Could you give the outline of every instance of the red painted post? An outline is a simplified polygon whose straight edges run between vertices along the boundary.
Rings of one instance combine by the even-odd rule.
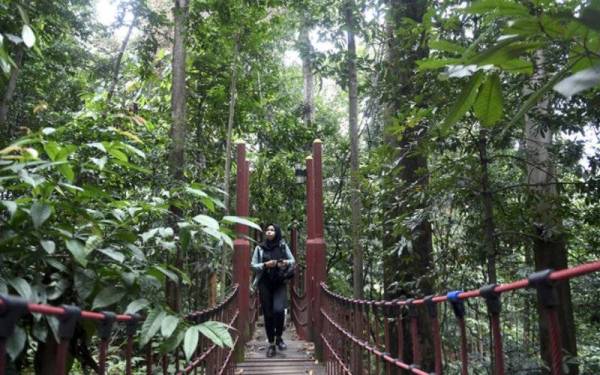
[[[309,336],[312,341],[316,341],[317,335],[320,334],[313,329],[314,313],[314,295],[315,291],[314,282],[314,249],[308,244],[314,237],[314,231],[315,218],[314,211],[315,207],[314,202],[314,179],[313,160],[312,156],[306,157],[306,166],[307,176],[306,180],[307,206],[306,210],[307,214],[307,232],[306,255],[306,274],[305,272],[306,300],[308,305],[307,312],[307,325]]]
[[[313,315],[314,323],[314,330],[317,334],[315,342],[318,356],[322,355],[322,343],[318,335],[321,331],[321,319],[320,315],[321,301],[321,294],[320,283],[326,281],[326,248],[324,238],[324,222],[323,187],[322,164],[322,142],[318,139],[313,142],[313,174],[313,192],[314,196],[313,201],[314,207],[313,211],[314,217],[314,237],[308,239],[307,244],[307,250],[311,249],[313,256],[313,268],[312,275],[314,279],[313,283],[314,287],[314,310]]]
[[[237,300],[240,313],[238,321],[238,328],[241,336],[245,342],[249,334],[249,327],[248,323],[249,315],[249,294],[250,272],[250,244],[247,238],[249,231],[248,227],[237,223],[236,228],[237,237],[234,241],[233,274],[234,282],[239,285],[238,297]],[[236,216],[249,217],[249,171],[248,164],[246,160],[246,144],[240,141],[237,145],[237,172],[236,195]]]

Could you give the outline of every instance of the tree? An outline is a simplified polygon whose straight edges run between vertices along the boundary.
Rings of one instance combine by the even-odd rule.
[[[180,181],[184,179],[185,157],[186,125],[186,44],[187,28],[188,4],[188,0],[175,0],[174,15],[174,35],[172,69],[172,94],[171,98],[172,114],[172,124],[170,133],[172,141],[169,156],[169,166],[171,175],[174,181]],[[180,289],[179,285],[169,280],[167,283],[167,296],[169,304],[174,311],[179,311],[181,302]],[[181,249],[178,247],[175,257],[175,266],[181,268],[183,262]],[[174,205],[171,209],[173,216],[178,216],[179,211]]]
[[[398,165],[390,171],[387,183],[388,192],[384,212],[384,247],[385,251],[384,266],[384,286],[387,299],[394,299],[403,296],[407,298],[432,294],[432,281],[429,275],[433,268],[432,259],[432,229],[426,214],[421,211],[427,205],[423,198],[417,198],[415,202],[407,197],[408,193],[418,194],[427,190],[428,181],[427,156],[424,152],[423,144],[428,126],[420,121],[413,125],[401,122],[409,118],[406,114],[412,110],[406,105],[420,91],[419,80],[415,78],[413,73],[416,68],[416,61],[427,56],[426,32],[417,25],[422,23],[426,11],[427,1],[411,1],[395,0],[389,2],[389,10],[386,19],[389,42],[384,77],[386,90],[382,104],[385,108],[384,121],[385,142],[391,159],[389,164]],[[423,335],[424,339],[421,343],[424,358],[410,358],[410,338],[406,335],[404,348],[408,351],[403,358],[428,368],[433,366],[433,347],[429,335]],[[429,318],[425,311],[419,311],[420,332],[427,332],[429,326]],[[426,105],[421,94],[422,102],[417,102],[414,111],[420,107]],[[404,224],[411,217],[411,224]]]

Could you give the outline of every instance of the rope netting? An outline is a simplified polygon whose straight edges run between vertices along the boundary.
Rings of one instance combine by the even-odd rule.
[[[533,273],[528,278],[501,285],[492,284],[484,286],[477,290],[463,291],[453,291],[446,294],[416,299],[386,301],[364,300],[348,298],[332,292],[325,284],[321,282],[321,292],[324,296],[321,311],[323,330],[321,334],[324,356],[328,374],[390,373],[395,369],[401,369],[413,374],[441,374],[443,369],[442,354],[442,341],[438,311],[438,304],[449,303],[456,319],[460,345],[460,374],[465,375],[469,373],[469,354],[467,342],[467,332],[465,300],[482,298],[487,307],[493,346],[493,374],[505,375],[505,364],[500,317],[502,310],[501,295],[505,293],[526,288],[534,288],[548,328],[551,353],[549,367],[551,375],[562,374],[563,354],[561,347],[561,335],[557,308],[560,303],[556,288],[559,282],[594,272],[600,271],[600,260],[559,271],[546,270]],[[423,335],[428,335],[432,345],[434,369],[421,369],[423,354],[420,342]],[[408,327],[411,345],[412,364],[404,361],[404,327]],[[419,332],[419,319],[423,317],[417,309],[424,309],[430,332]],[[397,342],[391,343],[391,325],[395,325]],[[393,343],[395,354],[390,353]]]
[[[167,374],[174,363],[176,374],[188,374],[192,371],[215,374],[233,374],[232,353],[236,350],[239,338],[236,328],[239,312],[237,306],[238,286],[237,283],[219,305],[187,314],[185,318],[190,324],[198,324],[208,321],[217,321],[230,325],[229,331],[234,341],[234,348],[219,347],[199,333],[197,348],[190,361],[182,365],[183,357],[179,348],[172,353],[161,353],[159,345],[153,345],[152,341],[136,352],[134,343],[143,319],[139,314],[118,314],[108,311],[98,312],[82,310],[76,306],[69,305],[55,306],[31,303],[19,297],[0,294],[0,375],[5,375],[7,368],[7,340],[12,336],[19,321],[28,314],[37,314],[55,316],[58,320],[57,344],[55,355],[56,361],[54,365],[56,374],[65,374],[67,370],[69,347],[77,326],[86,320],[96,322],[98,339],[97,362],[99,374],[104,375],[107,371],[107,355],[111,342],[119,346],[123,343],[121,335],[125,336],[125,349],[121,354],[125,361],[125,375],[131,375],[133,370],[132,360],[135,356],[144,358],[144,366],[148,375],[159,373]]]

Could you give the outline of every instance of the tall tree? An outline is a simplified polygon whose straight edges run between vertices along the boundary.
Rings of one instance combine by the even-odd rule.
[[[548,115],[549,101],[545,98],[538,102],[531,112],[525,116],[525,138],[527,182],[534,199],[534,203],[532,215],[534,237],[533,244],[534,264],[536,270],[553,269],[563,269],[568,267],[568,257],[565,238],[565,234],[559,209],[559,195],[554,162],[551,149],[553,144],[554,131],[546,124],[549,119]],[[557,307],[562,341],[562,349],[570,356],[577,357],[577,349],[570,286],[568,281],[556,285],[559,302]],[[545,319],[539,319],[539,336],[542,358],[547,364],[551,363],[551,350],[549,336],[549,326]],[[534,56],[536,69],[531,81],[531,86],[533,90],[539,87],[545,79],[545,60],[543,50],[537,50]],[[575,363],[569,363],[569,374],[578,374],[578,369]],[[538,301],[539,316],[543,316],[542,301]],[[528,89],[528,93],[534,92]]]
[[[233,56],[231,64],[231,75],[229,91],[229,107],[227,131],[225,163],[224,189],[225,193],[225,214],[228,215],[230,211],[231,200],[230,197],[232,152],[233,125],[234,125],[235,108],[237,96],[237,86],[238,64],[240,49],[240,34],[236,33],[234,40],[234,47]],[[221,281],[223,289],[226,285],[227,273],[227,267],[229,258],[227,248],[227,247],[224,243],[222,251],[222,258]]]
[[[356,298],[363,298],[363,251],[360,243],[361,231],[361,205],[359,171],[359,143],[358,120],[358,94],[357,77],[355,31],[355,26],[356,22],[354,14],[356,5],[353,0],[348,0],[344,5],[345,23],[347,35],[347,54],[346,58],[347,70],[347,76],[348,98],[349,105],[348,110],[348,116],[350,140],[351,178],[350,182],[351,196],[351,229],[353,264],[353,296]]]
[[[174,13],[174,36],[172,70],[172,94],[171,98],[172,114],[172,124],[170,132],[171,138],[171,146],[169,156],[169,165],[171,175],[174,181],[180,181],[184,179],[185,156],[186,116],[186,36],[187,30],[188,0],[175,0]],[[181,302],[180,291],[180,286],[176,283],[167,279],[167,288],[166,292],[169,305],[174,311],[179,311]],[[175,260],[175,266],[180,269],[183,261],[181,248],[178,246],[176,251]],[[174,216],[177,216],[178,209],[172,206],[171,210]]]
[[[428,3],[424,0],[390,0],[386,23],[388,42],[384,79],[386,87],[383,99],[384,113],[384,137],[392,159],[388,163],[395,166],[391,172],[387,174],[387,195],[384,210],[384,285],[386,298],[413,297],[432,294],[432,281],[429,274],[432,269],[432,231],[430,222],[425,215],[419,215],[417,210],[425,208],[425,203],[420,192],[425,192],[428,184],[427,158],[422,147],[427,130],[426,124],[422,123],[408,125],[401,122],[401,118],[407,118],[411,110],[410,102],[416,98],[416,107],[425,106],[420,85],[424,79],[415,76],[416,60],[427,57],[426,33],[420,26]],[[405,347],[404,359],[421,365],[425,368],[431,368],[433,363],[433,346],[429,335],[423,335],[421,343],[423,358],[412,358],[410,336],[404,335]],[[425,311],[418,309],[420,329],[423,333],[430,327],[429,318]],[[412,216],[411,225],[405,225],[404,220]],[[410,332],[407,326],[404,332]]]

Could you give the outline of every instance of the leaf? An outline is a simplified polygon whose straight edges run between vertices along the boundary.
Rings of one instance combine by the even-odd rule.
[[[86,299],[93,293],[96,283],[96,275],[92,270],[88,269],[79,269],[75,272],[74,279],[74,286],[77,293],[81,299]]]
[[[90,160],[96,165],[97,165],[99,170],[103,170],[108,160],[107,157],[103,156],[104,157],[98,158],[91,157]]]
[[[555,85],[553,89],[562,95],[568,98],[590,88],[594,87],[600,84],[600,64],[580,71],[564,79]]]
[[[18,294],[23,298],[29,301],[33,300],[32,299],[32,291],[31,287],[28,282],[24,279],[19,277],[16,277],[8,280],[8,284],[13,287]]]
[[[466,49],[465,47],[457,43],[446,40],[435,40],[429,42],[429,47],[432,49],[453,53],[463,53]]]
[[[219,225],[218,221],[211,217],[206,215],[201,214],[194,217],[193,220],[194,221],[199,224],[208,228],[215,229],[213,230],[217,230],[219,229]]]
[[[199,197],[207,197],[208,195],[203,191],[199,189],[194,188],[186,187],[185,191],[193,195],[195,195]]]
[[[162,320],[166,314],[161,308],[156,308],[151,310],[144,322],[142,326],[141,333],[141,340],[140,345],[145,346],[152,338],[158,331],[161,328]]]
[[[143,298],[132,301],[126,308],[125,314],[134,314],[147,307],[150,303],[149,301]]]
[[[184,341],[184,351],[186,359],[190,359],[195,351],[199,340],[199,331],[198,326],[193,326],[188,328],[185,334]]]
[[[475,115],[476,115],[484,126],[491,126],[498,122],[502,118],[503,110],[503,100],[500,80],[497,74],[491,74],[482,85],[473,106]]]
[[[485,14],[493,11],[497,11],[496,16],[528,16],[529,14],[527,7],[515,2],[508,0],[484,0],[475,2],[464,10],[466,13]]]
[[[9,213],[11,218],[12,220],[12,218],[16,212],[18,207],[16,202],[12,201],[0,201],[2,204],[3,205],[5,206]]]
[[[97,250],[119,263],[123,263],[125,259],[125,255],[122,254],[122,253],[111,248],[103,248]]]
[[[450,127],[464,116],[466,112],[470,109],[477,96],[479,87],[482,83],[483,77],[484,77],[482,72],[478,72],[474,75],[473,75],[461,93],[458,99],[451,109],[449,114],[441,125],[444,135]]]
[[[128,162],[128,158],[126,154],[120,150],[114,147],[108,150],[108,153],[115,158],[123,162]]]
[[[146,258],[144,254],[140,248],[132,244],[127,244],[126,246],[132,253],[134,257],[141,261],[145,261],[147,259]]]
[[[50,217],[51,213],[51,207],[38,201],[36,201],[31,207],[30,211],[30,215],[32,219],[35,228],[37,229]]]
[[[250,227],[259,231],[262,231],[261,227],[257,224],[250,220],[246,218],[237,216],[224,216],[222,220],[226,222],[229,222],[239,224]]]
[[[51,240],[40,240],[40,243],[41,245],[47,253],[51,255],[52,254],[55,252],[55,242]]]
[[[177,328],[174,334],[173,334],[166,340],[162,343],[161,348],[161,352],[166,353],[173,352],[181,343],[184,340],[186,329],[181,325],[177,327]]]
[[[27,336],[25,330],[19,326],[16,326],[13,334],[7,339],[6,344],[6,351],[7,353],[13,361],[18,357],[25,347],[26,339]]]
[[[161,273],[166,276],[174,282],[176,283],[179,282],[179,278],[178,278],[177,274],[162,267],[157,265],[153,266],[153,268],[157,270]]]
[[[211,331],[219,340],[222,344],[230,348],[233,348],[233,341],[230,332],[229,333],[230,326],[221,322],[215,321],[208,321],[199,325],[200,330],[206,337],[205,331],[202,329],[207,329]]]
[[[159,228],[159,235],[163,238],[168,238],[173,237],[174,233],[173,229],[169,227],[161,227],[163,228]]]
[[[161,327],[161,332],[162,336],[166,338],[170,337],[177,327],[180,321],[180,320],[177,316],[169,315],[162,320]]]
[[[30,48],[34,45],[36,40],[35,35],[33,31],[29,25],[25,24],[23,26],[21,35],[24,42],[27,47]]]
[[[75,175],[73,170],[71,166],[67,163],[64,163],[57,166],[58,169],[61,173],[69,182],[73,182],[75,178]]]
[[[67,249],[71,252],[76,261],[84,267],[88,266],[87,265],[87,258],[86,260],[87,255],[84,244],[80,240],[72,239],[65,241]]]
[[[98,293],[94,299],[92,309],[96,309],[101,308],[112,305],[115,303],[120,301],[126,294],[126,292],[120,289],[110,286],[103,289]]]
[[[146,242],[157,234],[158,230],[158,228],[155,228],[141,234],[142,240],[144,242]]]
[[[206,324],[210,322],[204,322],[204,323],[197,325],[198,329],[201,333],[215,344],[220,347],[223,347],[223,342],[220,336],[213,331],[209,325]]]
[[[95,148],[105,153],[107,152],[106,148],[105,147],[102,143],[96,142],[92,143],[88,143],[87,145],[91,147]]]
[[[422,60],[416,61],[420,71],[426,70],[430,70],[442,68],[447,66],[456,64],[460,63],[461,59],[424,59]]]

